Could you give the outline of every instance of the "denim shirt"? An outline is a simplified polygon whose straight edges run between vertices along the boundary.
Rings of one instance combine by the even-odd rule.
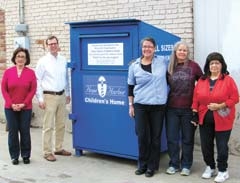
[[[136,59],[129,67],[128,74],[128,84],[130,85],[134,85],[134,103],[136,103],[148,105],[160,105],[165,104],[167,100],[168,90],[166,75],[168,64],[168,60],[163,56],[159,56],[155,55],[153,58],[151,66],[152,68],[152,73],[150,73],[142,69],[141,64],[141,58]]]

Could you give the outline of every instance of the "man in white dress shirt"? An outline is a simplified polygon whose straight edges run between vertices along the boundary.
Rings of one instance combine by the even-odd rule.
[[[59,47],[58,40],[56,36],[49,36],[46,40],[46,44],[49,51],[46,55],[39,59],[35,70],[36,74],[38,87],[36,95],[39,103],[39,107],[44,110],[43,123],[42,144],[43,142],[43,155],[46,160],[51,161],[56,161],[56,157],[54,155],[70,156],[72,154],[62,148],[65,130],[65,123],[67,115],[66,104],[70,103],[69,81],[67,71],[67,59],[59,54]],[[55,138],[52,136],[55,135]]]

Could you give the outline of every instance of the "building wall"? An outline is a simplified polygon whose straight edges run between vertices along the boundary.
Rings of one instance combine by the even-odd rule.
[[[111,19],[138,19],[174,34],[182,38],[189,43],[192,51],[193,49],[193,0],[76,0],[43,0],[39,1],[23,0],[24,3],[23,14],[24,23],[28,25],[28,31],[26,35],[30,40],[30,45],[31,67],[35,68],[38,59],[46,53],[44,42],[48,35],[53,34],[58,37],[61,49],[63,55],[70,59],[69,36],[69,26],[66,22],[76,22]],[[6,55],[5,59],[7,67],[11,65],[11,61],[10,61],[14,47],[14,40],[19,36],[15,30],[15,26],[20,23],[20,11],[18,1],[14,0],[2,0],[2,8],[5,12],[6,47]],[[33,122],[37,127],[40,123],[39,117],[42,111],[38,108],[36,101],[33,102],[33,109],[35,116]],[[4,115],[0,111],[0,117]]]
[[[5,34],[6,36],[5,27],[5,13],[4,11],[0,9],[0,79],[2,75],[2,71],[5,70],[6,67],[5,62],[6,64],[6,43]]]
[[[6,45],[5,38],[6,34],[5,29],[5,14],[4,10],[0,9],[0,82],[1,84],[1,79],[4,69],[5,71],[6,65]],[[1,96],[0,98],[0,122],[4,121],[3,114],[2,115],[3,111],[3,100]],[[1,85],[0,88],[1,90]]]
[[[139,19],[169,32],[177,35],[189,42],[192,49],[193,46],[193,9],[192,11],[193,4],[192,0],[77,0],[79,1],[71,0],[54,0],[50,1],[46,0],[36,1],[28,0],[24,0],[24,23],[27,24],[29,29],[27,35],[30,39],[30,44],[31,58],[34,66],[39,58],[43,55],[45,51],[42,42],[49,34],[54,34],[59,37],[61,49],[65,56],[69,57],[69,26],[67,22],[107,19],[125,19],[132,18]],[[5,12],[7,17],[5,21],[6,25],[6,35],[7,57],[8,62],[14,48],[13,41],[18,35],[15,31],[15,27],[19,22],[18,2],[17,4],[15,0],[8,0],[6,3]]]

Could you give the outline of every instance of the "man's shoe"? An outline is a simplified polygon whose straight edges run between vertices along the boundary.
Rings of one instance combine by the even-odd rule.
[[[229,178],[229,174],[228,171],[224,171],[226,172],[218,172],[217,176],[215,177],[214,182],[218,183],[222,183]]]
[[[23,163],[26,164],[30,164],[30,159],[28,157],[24,157],[23,159]]]
[[[152,170],[148,169],[145,173],[145,177],[152,177],[154,174],[154,170]]]
[[[185,176],[189,176],[190,174],[190,169],[186,168],[183,168],[180,174],[180,175]]]
[[[56,155],[69,156],[71,156],[72,153],[67,151],[63,149],[61,151],[57,151],[53,153]]]
[[[50,162],[56,161],[56,159],[54,155],[52,154],[48,154],[43,157],[48,161],[52,161]]]
[[[180,170],[171,166],[166,170],[166,172],[167,174],[172,175],[179,171]]]
[[[137,169],[135,172],[136,175],[141,175],[145,173],[147,169],[143,169],[139,168],[141,169]]]
[[[19,164],[19,160],[17,159],[12,159],[12,164],[14,165],[18,165]]]
[[[209,179],[217,174],[216,169],[211,169],[211,167],[209,166],[207,166],[203,174],[202,173],[202,178],[205,179]]]

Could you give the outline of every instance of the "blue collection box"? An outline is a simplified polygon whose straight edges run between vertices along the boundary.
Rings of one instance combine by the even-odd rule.
[[[165,56],[169,58],[174,44],[181,39],[174,35],[136,19],[121,19],[119,20],[106,20],[82,22],[70,22],[70,41],[71,61],[68,65],[71,69],[72,113],[68,116],[72,121],[73,146],[75,149],[76,155],[80,156],[83,150],[116,156],[132,159],[137,159],[138,155],[137,138],[135,132],[135,123],[133,119],[129,117],[128,94],[127,78],[129,63],[141,55],[141,47],[140,42],[144,37],[151,36],[156,40],[157,45],[156,54]],[[161,151],[167,151],[167,146],[165,128],[164,126],[161,139]]]

